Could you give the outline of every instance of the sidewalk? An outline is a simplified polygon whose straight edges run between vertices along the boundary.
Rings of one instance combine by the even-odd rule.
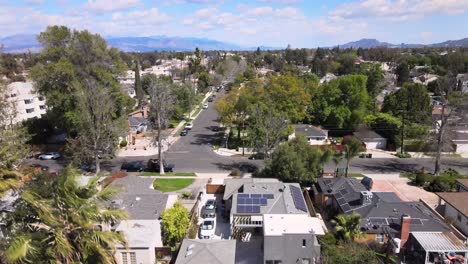
[[[136,147],[136,149],[129,145],[126,150],[124,149],[119,149],[116,154],[117,157],[125,157],[148,156],[153,156],[158,155],[158,151],[157,142],[155,142],[144,148],[141,146]],[[177,133],[179,132],[181,128],[185,125],[186,121],[182,120],[171,132],[168,137],[164,138],[163,141],[162,151],[165,152],[169,149],[171,145],[175,143],[180,137]],[[192,120],[196,119],[203,110],[199,111],[195,116],[194,114],[200,108],[199,104],[191,113]],[[205,96],[201,103],[202,104],[213,94],[213,90],[205,94]],[[149,140],[153,140],[151,137]]]

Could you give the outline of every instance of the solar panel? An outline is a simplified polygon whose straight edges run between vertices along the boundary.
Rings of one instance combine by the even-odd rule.
[[[258,198],[253,198],[252,200],[252,204],[255,205],[259,205],[260,203],[260,199]]]
[[[339,198],[341,199],[337,199],[338,204],[341,205],[346,204],[347,203],[345,199],[343,198]]]
[[[325,185],[330,185],[331,184],[331,180],[327,179],[323,181]]]
[[[245,206],[239,206],[238,204],[237,209],[237,213],[245,213]]]
[[[339,192],[335,194],[335,198],[338,199],[342,198],[343,197],[342,194],[340,194]]]
[[[387,219],[385,218],[371,218],[369,219],[371,224],[374,225],[388,225]]]
[[[298,187],[290,185],[290,189],[293,200],[294,203],[296,208],[305,212],[307,212],[307,210],[305,202],[303,198],[301,190]]]
[[[421,220],[422,219],[416,218],[411,218],[410,220],[410,224],[413,225],[421,225],[423,224]]]
[[[260,213],[260,206],[252,206],[252,213]]]
[[[245,204],[250,205],[252,204],[252,198],[246,198],[245,200]]]
[[[248,198],[251,196],[248,194],[238,194],[238,197],[241,198]]]
[[[239,198],[238,196],[237,203],[240,204],[245,204],[245,198]]]
[[[250,197],[253,198],[260,198],[263,196],[260,194],[250,194]]]
[[[347,204],[342,205],[342,208],[344,212],[352,211],[351,210],[351,209],[350,205],[346,203]]]
[[[340,192],[341,195],[345,195],[349,192],[345,189],[342,189]]]
[[[267,199],[265,198],[261,198],[260,201],[260,205],[267,205]]]
[[[263,198],[270,199],[274,199],[274,195],[272,194],[263,194]]]

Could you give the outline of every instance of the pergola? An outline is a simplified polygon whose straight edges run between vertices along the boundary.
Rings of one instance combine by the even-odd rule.
[[[467,264],[468,251],[468,247],[461,241],[451,232],[412,232],[411,234],[415,240],[425,252],[425,263],[434,263],[429,260],[430,253],[441,253],[446,254],[450,252],[454,252],[458,255],[463,255],[463,263]]]

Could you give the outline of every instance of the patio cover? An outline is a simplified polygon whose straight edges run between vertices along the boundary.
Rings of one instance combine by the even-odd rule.
[[[449,232],[443,232],[445,233],[439,232],[411,232],[412,235],[424,249],[427,252],[451,252],[449,251],[458,252],[463,252],[468,253],[468,247],[463,244],[453,233]]]

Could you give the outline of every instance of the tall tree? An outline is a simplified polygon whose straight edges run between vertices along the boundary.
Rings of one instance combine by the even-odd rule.
[[[77,127],[78,137],[74,139],[69,139],[69,145],[71,152],[75,159],[81,162],[94,162],[96,170],[96,174],[99,174],[100,170],[101,159],[107,159],[111,157],[115,150],[118,143],[118,136],[124,134],[124,130],[120,129],[125,125],[119,123],[126,122],[123,117],[116,119],[114,118],[115,108],[114,102],[108,92],[107,88],[97,86],[93,80],[88,80],[85,89],[78,93],[77,106],[78,111],[77,120]]]
[[[190,223],[190,217],[188,211],[179,203],[175,203],[173,208],[165,209],[161,215],[162,223],[162,228],[164,231],[164,236],[165,244],[171,246],[172,248],[176,248],[178,244],[182,241],[185,235]]]
[[[97,177],[84,186],[80,186],[77,181],[78,173],[68,166],[52,184],[46,182],[35,188],[27,188],[21,195],[21,200],[27,208],[27,218],[16,222],[8,230],[12,233],[7,236],[12,237],[4,254],[7,263],[23,263],[27,262],[40,263],[116,263],[114,257],[116,245],[126,245],[124,237],[118,232],[100,230],[96,225],[110,225],[126,218],[126,214],[123,210],[106,209],[103,205],[110,202],[118,190],[108,187],[99,191]],[[45,185],[50,187],[47,192],[43,190]]]
[[[143,100],[145,95],[144,92],[142,85],[140,73],[140,67],[139,62],[137,59],[135,62],[135,90],[137,99],[140,106],[143,104]]]
[[[399,64],[398,65],[396,69],[397,80],[397,84],[400,85],[404,85],[402,84],[409,80],[409,75],[410,71],[409,66],[406,62],[407,61],[404,61]]]
[[[40,33],[38,39],[43,48],[38,58],[39,62],[31,69],[31,76],[35,83],[35,87],[39,93],[46,97],[49,108],[48,113],[55,122],[54,126],[72,133],[77,125],[77,104],[78,94],[86,85],[84,81],[93,78],[98,86],[108,87],[108,91],[114,101],[117,116],[125,116],[127,111],[131,111],[134,104],[129,96],[125,94],[114,76],[122,74],[126,67],[117,49],[108,47],[106,41],[101,37],[86,31],[71,30],[64,26],[50,26],[44,32]]]
[[[312,184],[317,178],[321,176],[323,165],[329,160],[333,153],[328,149],[322,150],[318,148],[312,148],[304,137],[302,136],[279,146],[273,151],[271,159],[267,161],[266,166],[261,173],[262,176],[269,177],[278,177],[280,180],[290,182],[298,182],[302,184]]]
[[[158,153],[160,166],[160,174],[163,175],[164,173],[164,164],[162,144],[163,144],[162,129],[166,128],[170,117],[174,108],[175,101],[175,97],[171,88],[171,84],[166,81],[159,79],[151,82],[149,86],[150,104],[153,121],[153,129],[156,128],[157,132],[156,138],[158,145]]]
[[[344,150],[344,157],[346,160],[346,177],[348,177],[349,173],[350,160],[357,156],[360,152],[364,151],[364,148],[361,141],[356,138],[352,138],[347,142],[346,142]]]
[[[288,124],[285,116],[280,114],[275,113],[271,108],[265,109],[258,105],[252,107],[250,115],[249,122],[250,138],[255,150],[263,154],[267,157],[270,157],[270,152],[280,143],[281,139],[286,137]]]
[[[441,155],[443,147],[446,142],[448,137],[448,133],[447,129],[453,117],[457,112],[463,105],[467,97],[466,95],[457,89],[457,83],[455,77],[450,75],[448,75],[440,80],[437,92],[440,96],[441,104],[441,113],[439,119],[435,122],[436,126],[435,133],[436,151],[436,155],[434,172],[435,176],[440,174],[441,166]]]
[[[341,214],[335,217],[331,222],[334,226],[340,238],[348,242],[360,237],[363,235],[361,229],[361,215],[354,213],[352,214]]]

